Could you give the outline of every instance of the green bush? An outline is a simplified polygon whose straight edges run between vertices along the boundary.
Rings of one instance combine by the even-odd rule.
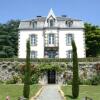
[[[100,75],[97,75],[93,77],[90,81],[91,81],[91,85],[100,85]]]
[[[92,84],[90,79],[80,79],[79,81],[79,85],[91,85]],[[72,80],[68,80],[67,83],[68,85],[72,85]]]
[[[4,83],[1,79],[0,82],[0,84],[3,84]]]
[[[68,80],[67,83],[68,85],[72,85],[72,80]]]
[[[91,85],[91,83],[90,79],[80,79],[79,82],[80,85]]]
[[[7,80],[6,83],[7,84],[11,84],[22,83],[22,79],[20,75],[13,75],[12,79]]]
[[[37,74],[33,74],[31,77],[31,84],[37,84],[39,80],[39,75]]]
[[[12,79],[10,79],[6,81],[6,84],[15,84],[14,80]]]

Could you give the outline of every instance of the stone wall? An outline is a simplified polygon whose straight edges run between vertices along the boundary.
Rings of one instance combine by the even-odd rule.
[[[19,70],[18,67],[19,63],[17,62],[11,62],[7,61],[9,62],[5,61],[7,62],[4,61],[2,62],[0,62],[0,80],[5,81],[10,80],[14,77],[12,76],[17,76],[19,74]]]
[[[89,79],[95,75],[97,74],[96,65],[98,63],[79,63],[79,73],[80,79]],[[68,79],[72,78],[72,65],[69,64],[67,68],[69,70],[65,71],[67,72],[67,76],[70,78]]]
[[[19,62],[15,61],[11,62],[12,61],[2,61],[4,62],[0,62],[0,80],[5,81],[13,79],[13,75],[14,76],[20,75],[20,65],[24,63],[23,62]],[[97,71],[95,67],[95,65],[98,63],[93,62],[95,63],[87,63],[83,62],[85,63],[80,63],[79,66],[79,74],[81,79],[86,79],[84,78],[88,79],[92,78],[91,77],[97,73]],[[63,78],[67,76],[67,79],[71,79],[72,77],[72,64],[68,63],[67,65],[65,62],[66,66],[67,66],[65,71],[60,74],[59,73],[55,74],[58,76],[56,76],[58,84],[59,83],[63,83],[64,81],[64,79]],[[42,77],[47,78],[45,75]],[[45,84],[46,82],[43,80],[41,80],[43,82],[44,81]],[[34,63],[37,64],[39,63]],[[46,78],[45,80],[47,81]]]

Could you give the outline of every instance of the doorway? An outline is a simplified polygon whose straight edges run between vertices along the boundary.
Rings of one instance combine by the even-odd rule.
[[[56,54],[56,51],[48,51],[48,58],[55,58]]]
[[[48,84],[55,84],[56,82],[56,72],[54,70],[50,71],[49,69],[48,74]]]

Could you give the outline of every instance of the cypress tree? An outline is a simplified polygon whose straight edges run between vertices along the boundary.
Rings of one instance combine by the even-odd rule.
[[[29,98],[30,90],[30,75],[31,71],[30,66],[30,41],[28,39],[26,46],[27,51],[26,54],[26,62],[25,69],[24,78],[24,82],[23,95],[25,98]]]
[[[72,87],[72,92],[73,98],[77,98],[79,94],[79,79],[78,68],[78,64],[77,51],[76,45],[73,39],[72,41],[72,49],[73,55],[72,53],[73,57],[72,55],[73,63],[73,74]]]

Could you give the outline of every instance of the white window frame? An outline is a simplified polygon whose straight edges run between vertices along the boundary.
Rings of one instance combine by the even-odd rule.
[[[32,58],[37,58],[37,51],[31,51],[31,55],[30,53],[31,57]]]
[[[50,19],[49,23],[50,27],[53,27],[54,25],[54,20],[52,19]]]
[[[68,33],[67,35],[66,33],[66,45],[69,46],[71,45],[72,39],[74,39],[74,35],[72,33]]]
[[[55,43],[55,34],[51,33],[49,34],[48,35],[48,44],[50,45],[54,45]]]
[[[72,50],[68,50],[67,52],[66,50],[66,58],[72,58]]]
[[[35,20],[33,23],[33,28],[37,28],[37,22]]]
[[[37,35],[35,34],[31,34],[30,37],[30,42],[31,46],[37,46]]]

